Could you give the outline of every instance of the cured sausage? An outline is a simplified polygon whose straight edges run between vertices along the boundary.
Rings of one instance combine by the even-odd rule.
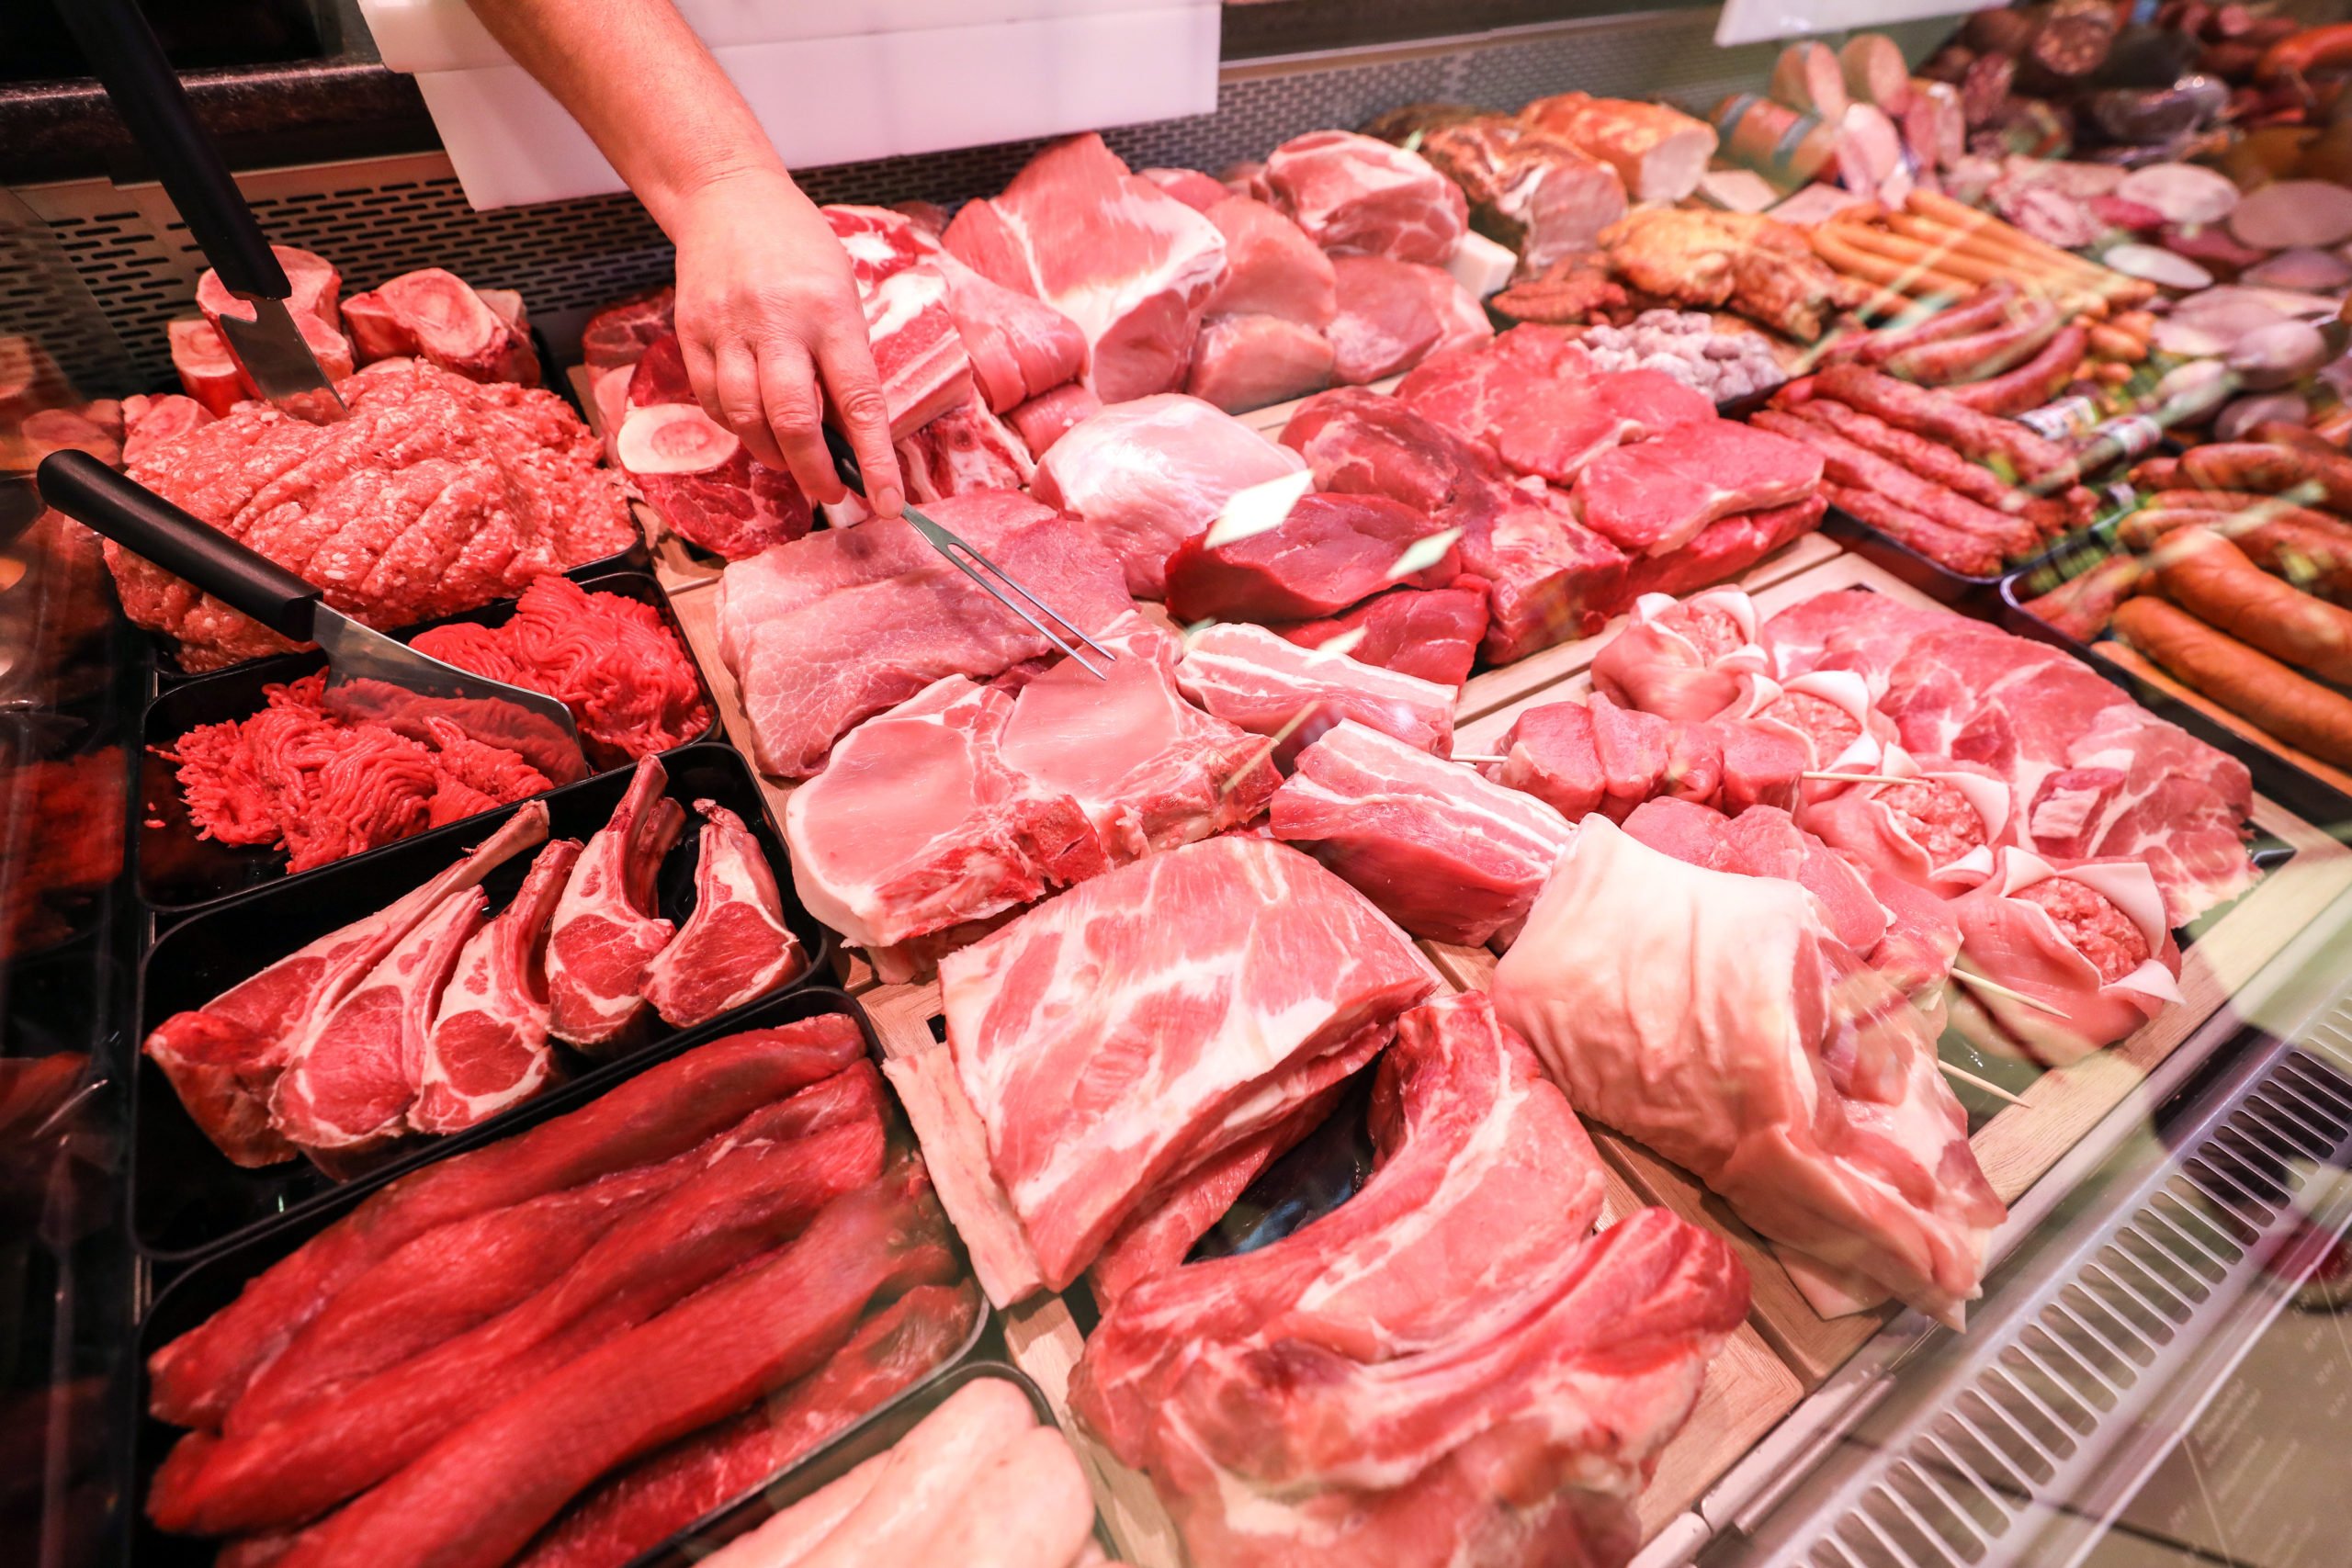
[[[2007,319],[2018,296],[2015,285],[2006,279],[1980,288],[1973,297],[1907,327],[1856,335],[1824,358],[1841,358],[1865,365],[1879,365],[1896,354],[1917,346],[1962,337],[1994,328]]]
[[[1868,490],[1920,516],[1992,543],[2003,555],[2025,554],[2038,542],[2039,535],[2029,520],[1987,508],[1855,444],[1815,422],[1768,409],[1751,416],[1751,424],[1814,446],[1823,453],[1826,477],[1847,488]]]
[[[1883,421],[1830,398],[1806,400],[1795,411],[1860,446],[1990,509],[2028,518],[2042,538],[2054,537],[2088,520],[2097,500],[2088,491],[2076,486],[2059,496],[2028,496],[1986,468],[1941,444],[1909,431],[1897,429]],[[1775,406],[1788,407],[1776,396]]]
[[[2077,323],[2060,331],[2033,360],[2004,376],[1949,389],[1949,395],[1971,408],[1985,413],[2007,416],[2022,412],[2050,401],[2073,378],[2086,355],[2088,344],[2087,329]]]
[[[1917,387],[1859,366],[1838,365],[1824,367],[1815,377],[1815,395],[1832,398],[1904,429],[1945,444],[1974,460],[2001,463],[2035,489],[2046,492],[2064,490],[2081,478],[2075,455],[2017,423],[1982,412],[1941,390]]]
[[[2205,489],[2253,491],[2275,495],[2309,484],[2317,486],[2309,498],[2335,512],[2352,512],[2352,458],[2257,442],[2216,443],[2190,449],[2179,460],[2179,479]]]
[[[1821,487],[1822,497],[1849,514],[1965,576],[1992,576],[1998,572],[2003,563],[1999,549],[1991,540],[1963,533],[1902,506],[1873,491],[1840,486],[1825,479]]]
[[[2143,596],[2127,601],[2115,614],[2113,627],[2127,644],[2188,685],[2279,739],[2337,767],[2352,767],[2352,701],[2199,621],[2187,612],[2163,600]]]
[[[1998,375],[2028,360],[2059,333],[2062,320],[2055,307],[2045,301],[2033,301],[2003,324],[1984,332],[1909,347],[1883,361],[1887,373],[1928,385],[1941,386]]]
[[[2207,624],[2275,657],[2337,684],[2352,684],[2352,612],[2325,603],[2262,570],[2230,541],[2208,528],[2188,528],[2168,538],[2153,558],[2163,594]]]
[[[2118,554],[2021,606],[2027,613],[2082,642],[2092,641],[2105,629],[2120,603],[2136,590],[2147,568],[2135,555]]]

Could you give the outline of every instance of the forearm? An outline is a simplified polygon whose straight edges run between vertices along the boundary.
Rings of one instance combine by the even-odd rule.
[[[575,118],[662,226],[675,238],[683,205],[709,187],[752,175],[789,179],[783,164],[739,92],[669,0],[467,0],[473,11],[508,52]]]

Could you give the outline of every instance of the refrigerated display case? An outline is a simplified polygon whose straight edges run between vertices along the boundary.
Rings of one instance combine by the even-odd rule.
[[[443,151],[314,162],[298,120],[226,143],[356,418],[312,430],[257,403],[212,333],[204,254],[143,169],[20,177],[0,202],[0,1534],[29,1562],[768,1563],[930,1551],[1012,1563],[1570,1562],[1881,1568],[2335,1564],[2352,1436],[2352,426],[2342,378],[2352,235],[2341,36],[2310,10],[2053,5],[1809,35],[1717,11],[1229,4],[1214,113],[795,172],[855,256],[914,498],[1114,658],[1100,684],[889,526],[808,502],[701,412],[673,339],[669,243],[627,194],[477,209]],[[481,740],[336,708],[324,655],[244,624],[43,502],[36,468],[79,449],[286,564],[396,557],[387,518],[440,550],[409,578],[317,568],[328,602],[469,671],[560,695],[587,743],[588,776],[551,780]],[[1188,325],[1174,351],[1119,322],[1172,287]],[[417,139],[338,121],[323,150]],[[354,17],[325,71],[370,73]],[[1125,263],[1139,209],[1165,250]]]

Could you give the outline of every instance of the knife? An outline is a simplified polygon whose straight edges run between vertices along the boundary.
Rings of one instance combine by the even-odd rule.
[[[64,449],[43,458],[36,477],[44,502],[290,639],[318,642],[330,660],[324,704],[339,719],[384,724],[428,747],[437,745],[426,720],[444,718],[477,740],[520,754],[556,785],[575,782],[590,773],[572,716],[561,702],[548,694],[497,682],[436,660],[341,614],[323,603],[321,590],[83,452]]]
[[[264,398],[288,412],[320,423],[340,421],[348,412],[287,308],[292,286],[210,139],[201,127],[183,86],[134,0],[55,0],[57,8],[198,243],[228,290],[254,310],[250,321],[223,314],[217,323],[233,358]]]

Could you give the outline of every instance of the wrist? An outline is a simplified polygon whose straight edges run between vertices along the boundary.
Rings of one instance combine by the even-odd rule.
[[[702,211],[741,214],[745,201],[807,200],[781,163],[754,164],[714,167],[693,174],[672,188],[652,216],[675,243],[680,228],[689,224]]]

